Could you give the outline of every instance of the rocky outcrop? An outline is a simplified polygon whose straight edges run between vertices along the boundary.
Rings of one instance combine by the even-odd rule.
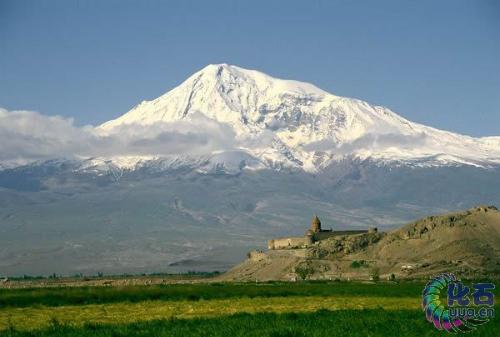
[[[329,238],[319,242],[319,244],[309,250],[309,256],[315,258],[326,258],[339,257],[356,252],[358,252],[379,241],[386,233],[372,232],[374,233],[367,233],[355,235],[347,235]]]

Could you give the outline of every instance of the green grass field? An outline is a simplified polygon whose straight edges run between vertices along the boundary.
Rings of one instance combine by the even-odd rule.
[[[365,284],[345,282],[310,282],[256,284],[187,284],[152,286],[59,288],[45,288],[0,290],[0,336],[233,336],[437,336],[441,336],[446,333],[438,331],[426,321],[423,313],[420,309],[420,295],[423,288],[421,283],[379,284]],[[500,336],[498,328],[500,320],[496,318],[467,336]]]
[[[0,308],[11,307],[22,307],[31,306],[36,304],[49,306],[93,304],[124,302],[137,302],[149,300],[163,300],[168,301],[187,300],[191,301],[246,297],[250,298],[261,297],[319,296],[354,296],[377,297],[414,297],[421,294],[424,283],[390,283],[365,284],[350,282],[327,282],[311,281],[294,283],[286,282],[256,283],[209,283],[142,286],[90,287],[39,288],[25,289],[0,289]]]

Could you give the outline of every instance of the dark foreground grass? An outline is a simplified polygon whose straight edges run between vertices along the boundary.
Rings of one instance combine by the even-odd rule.
[[[25,332],[20,332],[13,330],[0,333],[1,337],[47,337],[51,336],[84,337],[114,337],[155,336],[184,337],[188,336],[199,337],[221,336],[228,337],[246,336],[251,337],[307,337],[362,336],[407,337],[445,336],[449,334],[437,330],[425,320],[422,311],[416,310],[386,311],[382,309],[375,310],[353,310],[333,311],[321,310],[316,312],[298,314],[294,313],[286,314],[261,313],[257,314],[239,314],[214,318],[178,320],[161,320],[139,323],[116,325],[92,325],[88,324],[80,328],[60,325],[55,321],[48,329]],[[485,337],[500,336],[500,318],[495,319],[466,336],[480,336]]]
[[[190,300],[194,301],[203,300],[246,297],[250,298],[261,297],[316,296],[354,296],[377,297],[420,297],[423,287],[423,283],[408,282],[397,284],[367,284],[351,282],[300,282],[294,283],[282,282],[256,284],[252,283],[210,283],[137,286],[89,287],[34,288],[30,289],[0,289],[0,308],[11,307],[26,307],[36,305],[52,306],[71,305],[97,304],[121,302],[137,302],[149,300]]]

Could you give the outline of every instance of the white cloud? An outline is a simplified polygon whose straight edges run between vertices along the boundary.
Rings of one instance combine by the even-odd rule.
[[[178,154],[197,155],[245,149],[270,149],[277,135],[271,130],[266,129],[243,139],[237,136],[231,126],[211,119],[200,113],[190,114],[190,119],[169,123],[157,123],[150,125],[122,125],[107,131],[91,126],[78,127],[74,125],[74,120],[58,116],[48,116],[32,111],[9,111],[0,108],[0,162],[26,163],[31,161],[61,158],[79,158],[125,156],[162,156]],[[357,151],[368,151],[372,153],[381,153],[395,147],[408,153],[430,147],[428,136],[423,133],[414,135],[386,134],[367,134],[349,143],[340,144],[328,139],[301,146],[300,150],[307,152],[321,151],[340,155],[353,153]]]
[[[161,123],[146,127],[137,125],[123,126],[114,130],[112,134],[105,134],[91,126],[78,127],[74,125],[73,120],[57,116],[47,116],[31,111],[9,111],[0,108],[0,161],[26,161],[59,158],[131,155],[165,155],[181,153],[186,154],[198,154],[221,150],[226,150],[234,148],[236,143],[235,135],[230,127],[216,122],[200,115],[195,115],[189,122]]]
[[[351,142],[347,143],[338,144],[331,140],[323,140],[309,144],[303,147],[305,151],[320,151],[331,152],[342,155],[352,153],[361,150],[366,150],[374,152],[381,152],[392,147],[411,150],[417,148],[427,145],[427,135],[423,133],[412,135],[406,135],[390,133],[384,134],[371,134],[369,133]]]

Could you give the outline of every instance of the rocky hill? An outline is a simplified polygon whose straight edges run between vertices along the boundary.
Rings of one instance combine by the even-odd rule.
[[[247,260],[232,269],[221,277],[226,280],[291,280],[303,278],[314,279],[365,279],[424,278],[442,271],[454,272],[464,277],[478,277],[483,276],[496,277],[500,276],[500,212],[495,206],[479,206],[465,211],[427,217],[387,233],[370,233],[334,237],[321,241],[309,248],[250,253]]]

